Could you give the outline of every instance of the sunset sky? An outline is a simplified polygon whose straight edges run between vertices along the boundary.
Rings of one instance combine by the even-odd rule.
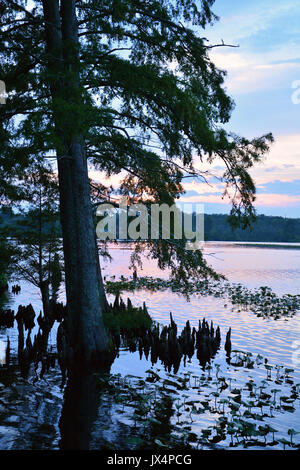
[[[259,214],[300,217],[300,0],[216,0],[212,10],[220,17],[218,22],[204,31],[200,30],[199,35],[207,37],[210,44],[219,44],[223,41],[227,44],[238,45],[238,48],[220,47],[212,49],[211,57],[216,65],[227,72],[225,85],[228,93],[235,101],[235,107],[230,122],[226,125],[226,129],[249,138],[258,137],[272,131],[275,140],[270,152],[261,163],[251,170],[251,174],[256,184],[257,192],[256,209]],[[210,185],[189,179],[184,185],[186,193],[179,201],[183,202],[204,204],[205,213],[228,213],[231,207],[229,201],[222,198],[224,186],[216,179],[210,179]],[[211,173],[221,177],[223,168],[221,161],[216,161]],[[119,181],[121,175],[115,175],[109,182],[114,185]],[[91,177],[99,180],[99,172],[91,171]],[[196,163],[196,167],[205,170],[210,167],[204,168]]]
[[[292,88],[293,82],[299,81],[296,87],[300,88],[300,0],[249,0],[245,1],[235,0],[216,0],[214,10],[221,20],[205,31],[206,36],[213,44],[220,43],[222,39],[227,44],[238,44],[240,48],[215,48],[212,56],[214,61],[219,67],[228,71],[226,86],[229,94],[234,98],[236,105],[232,118],[227,128],[249,138],[259,136],[271,131],[276,139],[264,162],[255,168],[251,173],[257,185],[257,212],[269,215],[277,215],[300,218],[300,104],[293,104],[292,99],[293,92],[299,98],[300,92]],[[229,211],[229,205],[220,199],[221,185],[212,183],[211,187],[191,181],[185,187],[187,191],[184,201],[193,202],[203,202],[207,213],[219,212],[224,213]],[[216,172],[222,169],[216,165]]]

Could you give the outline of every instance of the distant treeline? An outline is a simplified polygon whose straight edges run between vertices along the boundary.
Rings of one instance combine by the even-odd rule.
[[[11,237],[13,238],[23,233],[25,235],[27,231],[37,230],[39,223],[37,217],[34,213],[29,216],[25,216],[21,214],[14,213],[10,208],[6,208],[0,211],[0,237]],[[54,220],[50,223],[44,220],[43,219],[43,223],[42,234],[49,234],[54,226],[60,231],[59,219],[59,215],[56,216],[58,217],[54,216]]]
[[[205,241],[237,241],[260,242],[300,242],[300,218],[294,219],[275,216],[271,216],[259,215],[253,224],[251,229],[240,229],[240,228],[233,230],[229,224],[227,215],[218,214],[205,215]]]
[[[219,214],[205,214],[205,241],[234,241],[257,242],[300,242],[300,219],[294,219],[275,216],[271,216],[259,215],[256,221],[252,223],[252,227],[245,230],[239,228],[233,230],[229,224],[227,215]],[[22,225],[22,220],[23,216],[15,214],[6,209],[5,211],[0,211],[0,237],[5,226],[6,236],[14,237],[14,227]]]

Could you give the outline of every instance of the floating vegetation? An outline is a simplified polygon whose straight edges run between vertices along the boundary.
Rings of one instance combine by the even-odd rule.
[[[181,293],[189,298],[193,294],[205,296],[213,296],[217,298],[223,298],[231,302],[232,306],[237,309],[238,313],[242,309],[253,312],[257,317],[278,319],[292,317],[300,308],[300,295],[294,295],[286,294],[281,297],[275,294],[270,287],[264,286],[257,289],[250,289],[240,284],[233,284],[223,281],[210,281],[206,280],[190,283],[189,288],[183,287],[181,283],[176,281],[150,277],[140,277],[134,280],[122,276],[120,280],[114,280],[106,281],[106,288],[107,292],[117,295],[124,291],[131,291],[145,289],[153,291],[164,290],[170,289],[173,292]],[[226,309],[227,304],[223,305]]]
[[[129,375],[123,377],[119,374],[99,376],[99,387],[101,391],[102,400],[112,400],[115,405],[113,417],[122,428],[127,441],[121,442],[115,439],[106,443],[106,447],[113,448],[141,449],[170,448],[174,449],[267,448],[300,449],[300,443],[296,440],[299,432],[291,427],[284,429],[276,425],[276,418],[285,413],[293,413],[299,405],[299,392],[300,384],[295,384],[291,376],[292,370],[279,366],[269,365],[267,359],[241,351],[233,351],[228,365],[229,371],[225,376],[219,364],[208,364],[196,374],[188,370],[173,375],[153,366],[146,371],[144,377]],[[237,379],[229,376],[238,367],[243,368],[244,373],[238,384],[233,384]],[[266,370],[266,378],[253,379],[248,369],[258,369],[261,373]]]
[[[161,326],[152,320],[145,305],[139,308],[133,307],[129,299],[125,304],[118,294],[116,299],[104,316],[105,323],[110,332],[117,352],[123,347],[127,348],[126,358],[133,369],[129,352],[135,352],[149,361],[145,374],[140,376],[113,374],[99,375],[97,379],[104,411],[107,402],[108,421],[105,447],[123,449],[192,449],[257,448],[300,449],[298,428],[296,419],[299,415],[299,403],[300,385],[294,377],[294,370],[289,367],[269,363],[262,355],[239,350],[231,342],[231,328],[221,342],[220,329],[202,319],[197,327],[193,329],[188,321],[180,332],[171,314],[169,326]],[[2,310],[3,322],[16,320],[18,327],[18,360],[21,366],[21,376],[25,377],[31,363],[38,381],[37,372],[40,378],[51,369],[57,371],[56,364],[62,365],[63,341],[58,344],[58,356],[54,350],[46,350],[47,328],[45,317],[36,317],[32,305],[20,306],[16,315],[10,310]],[[256,296],[257,292],[248,291],[241,286],[214,283],[208,286],[206,291],[218,297],[225,294],[234,305],[247,307],[256,313],[251,295]],[[127,284],[144,289],[148,288],[147,279],[154,289],[171,288],[167,281],[145,278],[139,278],[134,282],[124,278],[120,283],[106,283],[119,293]],[[263,306],[261,302],[275,295],[267,288],[261,288],[256,303],[257,313],[261,314],[262,308],[270,308],[269,304]],[[65,307],[61,304],[56,304],[54,317],[59,321],[65,316]],[[10,354],[8,342],[6,350],[6,368],[15,366]],[[35,321],[41,329],[31,343],[30,334]],[[103,443],[102,435],[94,437]],[[221,347],[227,351],[217,354]],[[221,363],[212,362],[216,356]],[[114,432],[120,432],[116,439]]]

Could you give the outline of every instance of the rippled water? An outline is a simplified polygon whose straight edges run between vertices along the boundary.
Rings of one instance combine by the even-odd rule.
[[[231,309],[230,303],[221,299],[208,296],[198,298],[194,295],[190,301],[175,293],[169,292],[159,292],[139,291],[134,293],[134,304],[139,305],[145,301],[153,318],[163,324],[169,323],[169,315],[171,311],[178,325],[182,327],[188,319],[194,327],[198,325],[198,320],[204,317],[215,322],[224,334],[231,325],[234,347],[261,354],[283,364],[290,365],[294,351],[293,342],[300,339],[300,318],[298,313],[294,318],[288,320],[282,319],[278,320],[258,318],[250,312],[244,311],[240,313]],[[241,283],[248,287],[253,288],[268,285],[279,295],[300,293],[300,249],[296,250],[277,248],[261,248],[224,243],[207,243],[205,247],[207,259],[216,270],[225,274],[229,281]],[[103,273],[109,278],[113,273],[117,276],[128,274],[130,251],[125,249],[112,249],[113,262],[103,264]],[[159,271],[153,260],[145,260],[141,275],[147,275],[167,277],[167,273]]]
[[[267,358],[270,364],[295,368],[294,376],[296,384],[300,382],[300,369],[299,358],[295,351],[300,350],[300,319],[299,312],[292,318],[287,320],[283,319],[276,320],[259,318],[249,311],[234,312],[229,302],[213,297],[200,297],[194,296],[188,301],[178,294],[170,292],[158,292],[140,291],[135,293],[134,300],[137,305],[145,301],[153,318],[163,324],[169,323],[170,310],[179,327],[183,327],[186,321],[190,320],[192,326],[197,327],[199,319],[205,318],[220,326],[222,336],[224,340],[228,328],[232,326],[232,342],[233,348],[262,355]],[[262,248],[236,245],[225,243],[208,243],[205,247],[207,259],[217,271],[225,274],[229,281],[243,284],[250,288],[255,288],[266,285],[270,286],[278,295],[300,293],[300,250],[285,248]],[[287,430],[293,427],[300,431],[300,412],[299,407],[295,413],[289,413],[270,420],[269,424],[282,431],[282,437],[286,437]],[[245,382],[249,372],[241,370],[235,371],[226,364],[225,350],[221,349],[213,362],[221,364],[225,375],[236,378],[241,386]],[[143,376],[147,365],[146,361],[140,361],[137,352],[130,357],[130,373]],[[112,373],[128,374],[128,354],[124,351],[112,366]],[[129,254],[126,250],[116,252],[115,257],[112,249],[114,259],[118,261],[118,275],[127,274],[125,268],[128,264]],[[214,424],[215,415],[204,415],[194,426],[194,430],[198,431],[209,423]],[[158,272],[153,262],[149,261],[144,264],[143,274],[163,277],[162,273]],[[201,370],[197,360],[193,359],[187,368],[194,375],[198,375]],[[263,368],[252,372],[252,378],[263,380],[266,376],[266,372]],[[105,265],[104,272],[108,275],[114,272],[114,263]]]
[[[178,294],[166,291],[160,292],[139,291],[129,295],[135,305],[141,305],[144,300],[151,316],[162,324],[168,323],[170,311],[180,328],[189,320],[192,326],[197,326],[199,319],[205,318],[220,326],[223,340],[229,327],[232,327],[232,339],[233,349],[239,349],[261,355],[268,358],[270,364],[281,364],[295,369],[294,378],[300,383],[300,366],[296,352],[300,347],[297,343],[300,339],[300,324],[299,311],[293,318],[286,320],[279,320],[259,318],[249,311],[233,311],[229,302],[219,298],[194,296],[188,301]],[[272,247],[245,246],[227,243],[207,243],[204,247],[207,259],[216,270],[226,275],[229,281],[241,283],[250,288],[269,286],[279,295],[300,293],[300,249],[292,249],[288,246]],[[126,245],[119,247],[111,246],[112,262],[102,262],[103,275],[108,279],[113,275],[117,277],[130,274],[128,268],[131,252]],[[122,351],[112,366],[111,373],[133,374],[144,376],[149,364],[144,360],[139,359],[138,353],[131,354],[126,351]],[[32,448],[19,437],[20,444],[16,445],[16,437],[10,437],[9,432],[18,433],[17,426],[21,415],[25,423],[29,405],[18,403],[22,412],[16,413],[15,422],[7,423],[7,414],[0,431],[0,448]],[[27,305],[30,301],[37,312],[42,308],[38,292],[30,285],[23,283],[21,292],[18,296],[11,295],[8,302],[11,308],[16,309],[19,304]],[[300,429],[300,414],[298,409],[295,413],[276,418],[272,425],[279,426],[283,433],[289,428]],[[167,277],[168,273],[158,271],[154,261],[145,259],[143,269],[137,274]],[[8,335],[13,346],[16,346],[17,332],[13,329],[0,329],[0,356]],[[51,399],[55,401],[56,407],[52,414],[57,417],[62,398],[56,383],[52,388],[54,395]],[[214,361],[222,365],[229,375],[234,371],[226,365],[224,349],[221,349]],[[188,366],[192,373],[199,374],[200,367],[195,359]],[[15,392],[20,402],[24,385],[20,382]],[[38,412],[36,428],[32,425],[38,435],[41,416]],[[265,369],[253,372],[261,378],[265,376]],[[238,370],[234,375],[241,378],[244,372]],[[43,401],[37,406],[37,399],[34,406],[43,408]],[[53,445],[57,440],[57,428],[55,436],[52,441]],[[52,331],[52,340],[55,340],[55,331]],[[47,448],[48,444],[43,441],[43,446]],[[0,390],[0,398],[3,390],[3,386]],[[65,297],[61,292],[61,300]]]

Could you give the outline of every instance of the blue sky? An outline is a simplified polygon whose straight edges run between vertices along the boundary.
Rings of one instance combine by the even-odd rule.
[[[212,55],[214,62],[221,68],[227,70],[226,86],[229,94],[235,99],[236,107],[227,128],[249,138],[258,136],[271,131],[276,140],[264,162],[256,167],[251,173],[257,185],[257,212],[269,215],[277,215],[300,218],[300,104],[293,103],[292,98],[294,92],[294,102],[300,101],[300,0],[243,0],[215,0],[214,12],[221,17],[219,21],[205,31],[205,35],[211,43],[220,43],[223,39],[225,43],[239,45],[239,48],[214,48]],[[213,183],[211,189],[195,182],[189,182],[186,186],[187,193],[183,200],[190,202],[203,202],[207,213],[219,212],[224,213],[230,209],[228,203],[220,198],[221,186]]]

